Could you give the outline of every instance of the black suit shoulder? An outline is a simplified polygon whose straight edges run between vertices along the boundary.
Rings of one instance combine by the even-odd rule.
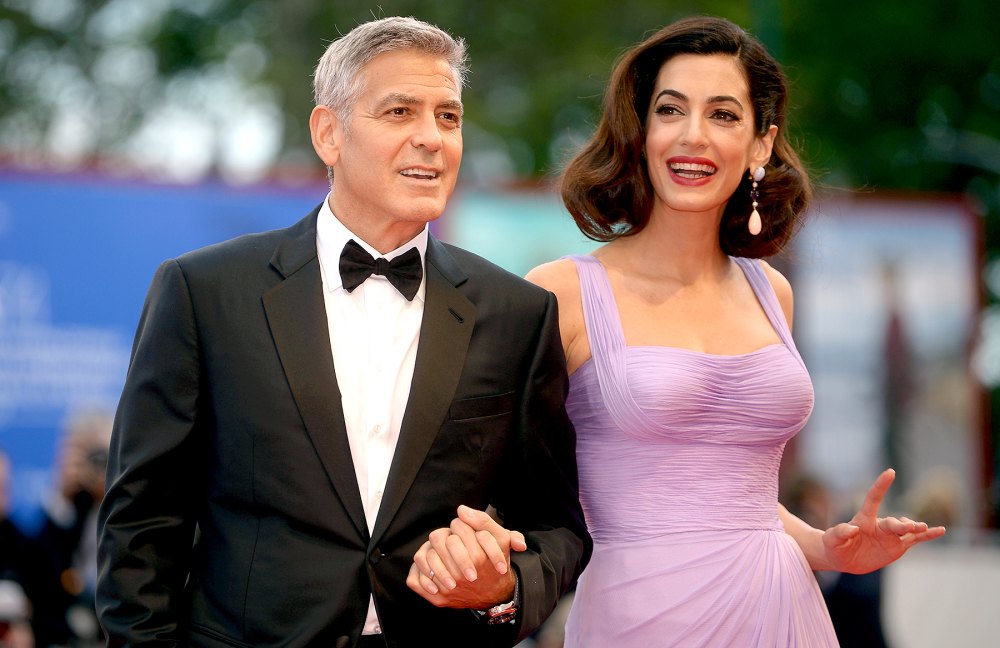
[[[468,281],[459,286],[476,303],[477,298],[492,301],[490,297],[506,302],[513,307],[518,305],[545,308],[552,296],[550,292],[472,252],[448,243],[441,243],[468,277]]]
[[[319,211],[318,205],[312,212],[298,222],[288,227],[268,231],[246,234],[188,252],[161,264],[161,272],[167,266],[176,266],[192,287],[205,285],[224,290],[257,292],[315,262],[317,258],[316,235],[316,217]]]
[[[538,287],[479,255],[450,243],[441,242],[442,246],[450,253],[463,269],[471,275],[502,282],[509,282],[512,288],[520,287],[529,289]]]
[[[224,241],[193,250],[180,255],[172,260],[186,270],[199,271],[221,269],[230,274],[237,273],[249,264],[258,269],[263,262],[266,265],[273,254],[278,243],[289,229],[285,228],[270,231],[246,234]]]

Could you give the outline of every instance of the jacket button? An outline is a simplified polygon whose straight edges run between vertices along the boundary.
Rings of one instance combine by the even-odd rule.
[[[383,557],[383,555],[380,550],[381,549],[375,548],[371,555],[370,560],[373,565],[377,565]]]

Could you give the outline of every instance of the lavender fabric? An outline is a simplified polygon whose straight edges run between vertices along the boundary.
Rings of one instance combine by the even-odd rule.
[[[672,347],[627,347],[606,270],[593,256],[575,256],[592,357],[571,375],[567,407],[576,428],[581,497],[595,548],[591,561],[581,577],[566,628],[566,647],[664,647],[668,646],[823,647],[839,645],[821,594],[799,546],[785,533],[777,511],[778,470],[785,443],[804,426],[814,404],[811,380],[794,344],[777,298],[759,263],[735,257],[782,342],[742,355],[720,356]]]

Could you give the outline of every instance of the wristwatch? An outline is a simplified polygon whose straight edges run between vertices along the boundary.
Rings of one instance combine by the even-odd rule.
[[[515,621],[518,609],[517,605],[519,602],[519,582],[515,571],[515,589],[512,599],[508,602],[496,605],[486,610],[475,610],[476,614],[485,620],[488,625],[499,625],[508,623],[512,623]]]
[[[511,623],[516,619],[517,609],[512,601],[492,607],[485,611],[484,615],[487,625],[499,625],[507,623]]]

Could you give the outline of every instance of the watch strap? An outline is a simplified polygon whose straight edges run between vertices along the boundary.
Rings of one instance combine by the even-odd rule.
[[[515,587],[513,596],[510,601],[493,606],[485,610],[472,610],[479,618],[484,619],[488,625],[500,625],[509,623],[513,623],[516,619],[518,610],[520,606],[520,592],[519,581],[516,570],[514,571],[515,581]]]

